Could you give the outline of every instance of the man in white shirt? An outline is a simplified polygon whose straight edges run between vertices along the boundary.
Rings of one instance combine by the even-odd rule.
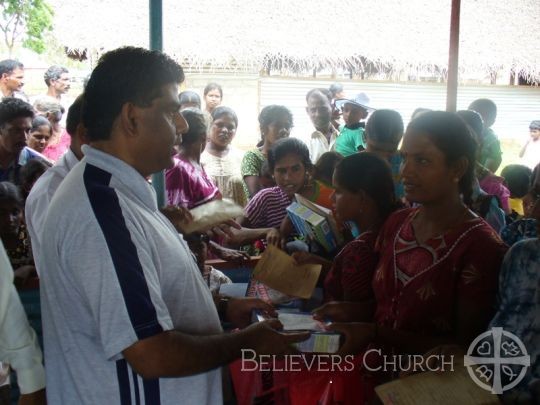
[[[307,105],[306,110],[315,129],[309,140],[308,146],[310,153],[311,162],[316,163],[322,154],[329,151],[334,150],[335,141],[339,133],[331,123],[332,115],[331,94],[327,89],[321,88],[316,88],[309,91],[306,96],[306,101]]]
[[[19,404],[45,404],[45,375],[42,363],[42,354],[37,341],[36,335],[30,326],[16,290],[13,283],[13,271],[3,245],[0,239],[0,362],[8,362],[17,373],[17,379],[21,396]]]
[[[34,185],[26,201],[25,210],[25,215],[26,223],[31,239],[34,255],[38,260],[41,243],[42,230],[47,210],[54,194],[62,181],[83,156],[81,149],[82,145],[87,143],[84,128],[81,123],[82,101],[83,98],[81,94],[69,108],[66,125],[66,129],[71,138],[70,148],[56,163],[53,167],[47,170],[38,180]],[[38,264],[37,269],[38,275],[40,270]]]

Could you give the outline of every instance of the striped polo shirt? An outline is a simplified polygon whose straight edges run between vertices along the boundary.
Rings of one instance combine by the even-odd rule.
[[[220,371],[216,370],[182,378],[144,379],[134,371],[122,356],[123,351],[138,341],[172,329],[195,335],[208,335],[222,332],[212,297],[184,240],[158,210],[154,190],[137,171],[119,159],[85,145],[84,150],[85,157],[64,179],[53,198],[45,220],[40,260],[41,268],[41,292],[48,402],[54,404],[197,404],[222,403]]]

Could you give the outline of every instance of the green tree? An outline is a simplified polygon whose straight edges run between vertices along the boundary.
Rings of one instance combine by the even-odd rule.
[[[11,55],[13,48],[17,42],[22,41],[22,45],[27,48],[31,49],[38,53],[43,53],[45,49],[44,33],[52,31],[53,11],[52,7],[43,0],[0,0],[0,10],[1,14],[0,23],[0,29],[4,35],[4,41]]]

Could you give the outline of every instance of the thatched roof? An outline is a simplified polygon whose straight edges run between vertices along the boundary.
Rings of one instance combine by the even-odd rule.
[[[395,70],[432,72],[444,70],[448,62],[448,46],[451,0],[342,0],[338,1],[244,0],[164,0],[164,50],[191,67],[213,66],[246,70],[256,70],[276,66],[290,71],[348,67],[359,69],[368,62]],[[462,73],[512,70],[540,83],[540,29],[540,0],[462,0],[461,13],[460,69]],[[55,31],[62,44],[73,49],[107,50],[124,45],[149,46],[148,0],[80,1],[49,0],[55,7]]]

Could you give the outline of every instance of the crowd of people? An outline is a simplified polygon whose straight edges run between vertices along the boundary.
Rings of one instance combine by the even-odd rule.
[[[306,339],[307,333],[279,333],[279,324],[272,320],[249,325],[253,309],[275,314],[271,304],[257,298],[235,298],[219,295],[220,285],[232,280],[206,262],[209,257],[241,262],[273,245],[293,256],[297,263],[320,263],[324,300],[313,316],[333,322],[330,328],[344,334],[339,354],[360,354],[372,346],[392,354],[420,354],[453,345],[466,349],[477,336],[492,326],[502,326],[522,339],[532,360],[523,382],[500,398],[509,403],[535,403],[540,396],[540,332],[538,295],[540,286],[540,120],[530,122],[530,139],[520,152],[528,165],[509,165],[496,175],[503,158],[500,143],[492,128],[497,116],[496,104],[490,99],[472,100],[468,109],[454,113],[417,108],[406,129],[400,114],[391,108],[375,109],[364,92],[348,98],[342,86],[311,89],[306,95],[306,110],[314,129],[305,142],[289,135],[295,119],[286,105],[266,105],[259,113],[260,137],[246,153],[232,145],[239,122],[235,110],[223,105],[224,91],[217,82],[206,85],[202,101],[196,91],[177,89],[184,79],[182,67],[163,53],[128,47],[103,54],[81,94],[66,111],[61,98],[69,89],[69,71],[56,65],[45,72],[46,94],[30,102],[23,92],[24,66],[15,60],[0,61],[0,232],[1,298],[0,374],[16,370],[22,403],[46,403],[58,404],[153,403],[223,403],[220,368],[240,357],[242,348],[276,356],[296,352],[290,344]],[[298,195],[333,212],[343,243],[331,253],[298,233],[286,212]],[[242,216],[205,232],[184,234],[182,225],[192,220],[189,210],[224,197],[244,208]],[[15,290],[40,292],[43,336],[35,336],[25,317]],[[167,207],[159,207],[149,176],[164,170]],[[373,397],[373,386],[397,376],[372,374],[364,388],[366,401]],[[229,322],[238,332],[223,332],[221,322]],[[44,347],[46,371],[42,367],[41,343]],[[0,393],[9,399],[9,384]],[[369,375],[362,367],[354,372]]]

